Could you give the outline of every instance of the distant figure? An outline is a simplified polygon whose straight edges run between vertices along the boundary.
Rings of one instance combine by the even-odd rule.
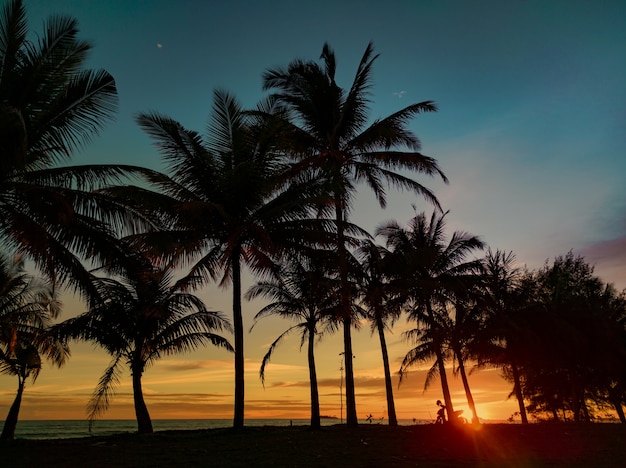
[[[372,416],[371,412],[369,416],[367,416],[366,421],[368,421],[371,425],[373,418],[373,414]]]
[[[436,424],[444,424],[446,421],[445,413],[446,407],[442,404],[441,400],[437,400],[436,404],[441,408],[437,411],[437,417],[435,423]]]

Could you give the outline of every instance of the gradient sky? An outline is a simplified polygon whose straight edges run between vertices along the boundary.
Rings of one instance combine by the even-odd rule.
[[[425,100],[436,100],[440,112],[418,116],[410,125],[422,140],[424,154],[437,158],[451,185],[423,178],[419,180],[434,190],[448,216],[449,232],[459,229],[479,235],[490,247],[515,251],[520,264],[533,268],[571,249],[595,265],[597,275],[621,289],[626,287],[626,2],[620,0],[382,1],[249,1],[25,0],[32,31],[40,32],[43,19],[54,13],[66,13],[78,18],[83,38],[95,44],[89,66],[108,70],[116,79],[120,100],[120,114],[91,145],[75,156],[74,163],[130,163],[161,169],[159,154],[132,119],[138,112],[157,111],[175,118],[188,128],[203,131],[208,121],[214,87],[233,91],[245,106],[252,106],[262,97],[261,74],[266,68],[286,64],[294,58],[317,59],[325,42],[332,44],[338,59],[338,83],[348,88],[366,44],[371,40],[380,54],[374,69],[372,119],[385,116],[409,104]],[[162,360],[144,374],[145,397],[153,418],[232,418],[233,358],[223,351],[204,349],[179,358]],[[269,318],[246,336],[246,417],[307,418],[309,410],[306,353],[299,352],[299,339],[285,341],[268,367],[265,390],[257,377],[260,361],[269,343],[290,324]],[[45,368],[36,384],[28,387],[22,405],[22,419],[83,419],[87,400],[108,362],[108,356],[86,344],[74,345],[72,360],[61,370]],[[358,416],[386,417],[381,358],[377,340],[365,325],[354,337]],[[352,221],[371,231],[390,218],[405,224],[417,211],[433,209],[415,196],[389,191],[389,208],[381,211],[370,192],[360,191]],[[341,338],[327,336],[316,348],[322,414],[341,416],[339,389]],[[492,369],[469,376],[480,417],[505,419],[516,410],[514,402],[506,399],[511,387]],[[398,418],[434,418],[440,393],[439,382],[423,393],[424,369],[415,369],[396,392]],[[133,419],[130,379],[126,377],[106,418]],[[388,338],[393,370],[409,348],[400,333],[407,326],[402,320]],[[209,286],[199,293],[210,307],[229,313],[231,293]],[[0,418],[5,416],[18,383],[5,375],[0,378]],[[247,329],[260,305],[244,302],[244,321]],[[65,300],[65,317],[81,313],[81,305],[68,296]],[[454,379],[453,400],[468,412],[460,383]]]

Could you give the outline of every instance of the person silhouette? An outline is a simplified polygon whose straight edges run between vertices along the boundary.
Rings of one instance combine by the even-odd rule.
[[[445,413],[446,407],[442,404],[441,400],[437,400],[436,403],[440,408],[437,412],[437,417],[435,423],[436,424],[444,424],[446,421]]]

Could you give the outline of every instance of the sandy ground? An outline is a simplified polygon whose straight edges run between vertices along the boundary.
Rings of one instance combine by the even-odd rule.
[[[338,425],[315,431],[300,427],[271,427],[247,428],[237,431],[230,429],[215,429],[203,431],[164,431],[149,435],[126,435],[42,441],[26,440],[7,441],[0,444],[0,467],[140,467],[206,466],[243,467],[356,467],[445,466],[518,467],[561,466],[626,467],[626,424],[545,424],[527,425],[488,424],[476,427],[468,425],[457,428],[429,425],[392,428],[382,425],[364,425],[351,429]]]

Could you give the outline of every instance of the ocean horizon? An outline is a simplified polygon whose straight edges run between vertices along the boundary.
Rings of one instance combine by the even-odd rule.
[[[121,420],[108,420],[104,419],[95,421],[92,425],[91,432],[89,430],[89,422],[85,420],[19,420],[15,432],[15,439],[58,439],[102,436],[137,432],[137,423],[135,419]],[[189,430],[215,429],[232,427],[233,420],[232,419],[171,419],[161,420],[157,419],[152,421],[154,431]],[[310,419],[295,419],[246,419],[244,423],[246,427],[280,426],[280,427],[297,426],[303,427],[310,425]],[[427,420],[400,419],[397,424],[402,425],[429,424],[433,421]],[[321,426],[328,426],[341,424],[342,420],[338,418],[321,418]],[[388,420],[373,420],[371,423],[365,419],[361,419],[359,424],[375,424],[388,425]]]

